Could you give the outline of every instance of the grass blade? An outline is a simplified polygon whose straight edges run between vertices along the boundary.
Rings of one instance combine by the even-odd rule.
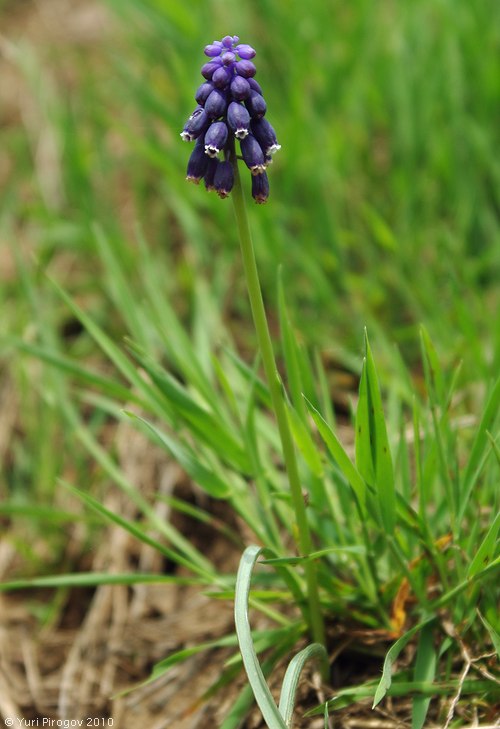
[[[246,673],[253,690],[255,698],[269,729],[288,729],[272,696],[255,652],[248,614],[248,604],[252,572],[256,562],[263,549],[257,546],[249,546],[242,555],[237,577],[235,596],[235,621],[238,640]]]
[[[306,403],[309,411],[317,427],[320,434],[332,456],[349,483],[355,494],[363,514],[366,515],[366,485],[360,473],[357,468],[352,462],[332,429],[312,404],[306,398]]]
[[[414,676],[415,682],[431,682],[434,680],[437,662],[437,656],[433,641],[434,636],[434,632],[432,624],[428,624],[422,629],[419,639]],[[421,729],[424,725],[431,699],[431,697],[418,695],[414,697],[412,705],[412,729]]]
[[[212,470],[206,467],[198,460],[193,452],[172,438],[145,419],[133,413],[127,412],[128,416],[141,422],[147,427],[193,480],[211,496],[218,499],[226,499],[230,497],[231,493],[231,487],[224,481]]]
[[[316,659],[322,661],[325,666],[324,671],[327,675],[328,669],[328,657],[324,646],[316,643],[308,646],[298,653],[292,660],[287,668],[284,678],[282,688],[279,705],[279,711],[282,716],[287,727],[291,727],[297,689],[301,673],[306,663],[310,660]]]
[[[378,379],[373,358],[367,336],[365,331],[366,361],[364,370],[366,374],[367,402],[363,405],[368,407],[369,437],[363,440],[368,440],[371,452],[373,470],[383,526],[388,535],[393,534],[396,518],[396,500],[393,465],[389,444]]]
[[[500,514],[499,512],[488,530],[473,559],[469,566],[467,573],[467,578],[472,578],[492,560],[494,555],[497,542],[498,535],[500,528]]]
[[[92,572],[83,572],[75,574],[72,573],[14,580],[0,583],[0,593],[29,588],[96,587],[102,585],[130,585],[151,583],[170,584],[182,584],[189,585],[201,583],[197,578],[185,578],[172,575],[142,573],[123,573],[119,574]]]
[[[374,694],[373,708],[375,708],[385,696],[391,686],[392,680],[392,669],[395,661],[401,652],[413,636],[434,620],[434,616],[431,616],[414,626],[398,639],[389,650],[385,657],[382,676]]]
[[[461,499],[458,517],[459,522],[462,520],[468,505],[472,491],[477,480],[488,443],[488,432],[491,432],[500,410],[500,377],[494,385],[485,407],[484,411],[472,448],[469,459],[460,488]]]

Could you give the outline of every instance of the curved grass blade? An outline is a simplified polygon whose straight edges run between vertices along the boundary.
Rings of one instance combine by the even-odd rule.
[[[436,616],[431,616],[414,626],[409,630],[394,643],[386,655],[384,662],[382,677],[378,685],[374,695],[374,699],[372,708],[376,707],[384,697],[391,686],[392,680],[392,668],[395,661],[403,649],[414,635],[434,620]]]
[[[264,548],[256,546],[249,546],[242,555],[237,576],[235,596],[235,619],[236,629],[244,666],[256,700],[269,729],[288,729],[275,703],[268,686],[254,648],[251,630],[248,615],[248,604],[252,572],[255,564]]]
[[[298,653],[292,660],[287,668],[283,682],[279,705],[279,710],[284,720],[287,727],[291,727],[297,689],[299,680],[303,669],[307,661],[317,659],[323,662],[325,666],[325,673],[328,669],[328,658],[325,647],[320,644],[315,643],[308,646]]]

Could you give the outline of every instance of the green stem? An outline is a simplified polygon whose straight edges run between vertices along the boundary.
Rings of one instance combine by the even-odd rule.
[[[235,180],[232,195],[240,240],[247,287],[263,365],[278,426],[298,532],[297,545],[300,555],[306,555],[313,551],[313,547],[300,480],[296,456],[282,392],[282,384],[277,368],[263,301],[258,273],[236,157],[232,154]],[[315,562],[307,562],[305,568],[308,602],[308,621],[311,634],[314,641],[325,645],[325,629],[319,599]]]

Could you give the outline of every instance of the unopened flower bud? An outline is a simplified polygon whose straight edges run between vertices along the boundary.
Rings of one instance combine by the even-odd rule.
[[[232,190],[234,183],[234,173],[232,163],[228,161],[224,161],[218,163],[214,178],[214,186],[217,193],[221,198],[226,198]]]
[[[251,120],[251,130],[262,148],[266,156],[271,155],[280,149],[274,129],[265,117]]]
[[[213,83],[205,82],[199,86],[195,94],[195,99],[199,105],[203,106],[214,87]]]
[[[244,100],[249,96],[251,89],[248,80],[240,76],[234,76],[234,77],[231,83],[230,90],[232,96],[235,100],[240,101]]]
[[[238,139],[243,139],[249,134],[250,116],[247,109],[242,104],[233,101],[229,104],[227,116],[228,125]]]
[[[252,89],[256,91],[260,94],[263,95],[262,89],[259,83],[253,78],[248,78],[247,81],[251,88]]]
[[[221,62],[219,58],[217,58],[203,65],[201,72],[202,76],[208,80],[210,80],[217,69],[221,67]]]
[[[226,95],[218,89],[214,89],[207,98],[204,109],[209,118],[214,119],[222,116],[226,112],[227,104]]]
[[[208,166],[208,161],[209,159],[205,153],[203,138],[199,138],[189,159],[187,169],[186,179],[191,182],[198,184],[205,174]]]
[[[252,134],[248,134],[245,138],[240,141],[240,146],[244,162],[250,170],[253,176],[264,172],[266,166],[264,153],[257,140]]]
[[[214,44],[207,45],[204,50],[205,55],[209,56],[210,57],[216,57],[220,55],[222,45],[221,42],[214,42]]]
[[[224,147],[226,143],[228,135],[228,129],[225,122],[219,121],[211,124],[211,125],[205,135],[204,141],[205,147],[205,153],[210,157],[216,157],[218,154]]]
[[[260,95],[257,91],[251,90],[249,97],[245,100],[245,104],[252,118],[259,118],[264,116],[267,110],[267,106],[265,101],[262,95]]]
[[[207,128],[209,123],[209,119],[206,112],[203,107],[198,106],[188,119],[181,134],[183,141],[193,141],[199,137]]]
[[[251,61],[247,60],[240,60],[235,65],[235,70],[237,74],[245,78],[253,77],[256,72],[256,67]]]
[[[251,59],[256,55],[256,51],[249,45],[245,44],[238,44],[235,49],[236,53],[243,59]]]
[[[257,175],[252,176],[252,196],[257,204],[262,204],[266,202],[269,196],[269,181],[266,172],[263,172]]]

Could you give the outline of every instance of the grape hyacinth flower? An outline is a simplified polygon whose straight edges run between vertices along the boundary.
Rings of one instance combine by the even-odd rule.
[[[238,36],[226,36],[221,40],[206,46],[204,51],[209,60],[201,68],[203,81],[195,93],[196,107],[187,121],[181,134],[183,141],[196,142],[187,167],[187,180],[199,184],[203,178],[207,191],[215,191],[221,199],[231,196],[242,257],[243,269],[262,363],[279,434],[295,520],[295,540],[297,554],[308,555],[313,551],[313,542],[309,525],[294,441],[289,420],[283,386],[276,364],[273,345],[263,300],[254,248],[240,175],[238,160],[242,160],[251,173],[251,194],[257,204],[265,203],[269,196],[269,182],[267,169],[275,152],[280,149],[274,129],[266,118],[267,107],[260,85],[254,79],[256,68],[252,59],[257,55],[251,46],[239,43]],[[307,560],[304,566],[307,590],[307,605],[302,607],[313,641],[321,646],[325,644],[325,633],[315,563]],[[276,525],[271,519],[268,534],[273,542]],[[250,670],[242,653],[245,669]]]
[[[197,184],[203,179],[207,190],[215,190],[222,199],[228,196],[234,184],[234,168],[237,162],[235,142],[239,142],[242,159],[250,171],[252,178],[252,195],[257,204],[265,203],[269,195],[269,183],[265,168],[272,162],[272,155],[280,149],[274,129],[265,117],[267,106],[260,86],[254,79],[256,68],[252,60],[257,52],[249,45],[239,43],[239,36],[226,36],[220,41],[215,41],[205,47],[204,52],[209,60],[200,69],[204,80],[195,93],[197,106],[187,121],[181,134],[182,140],[196,143],[188,163],[186,179]]]

